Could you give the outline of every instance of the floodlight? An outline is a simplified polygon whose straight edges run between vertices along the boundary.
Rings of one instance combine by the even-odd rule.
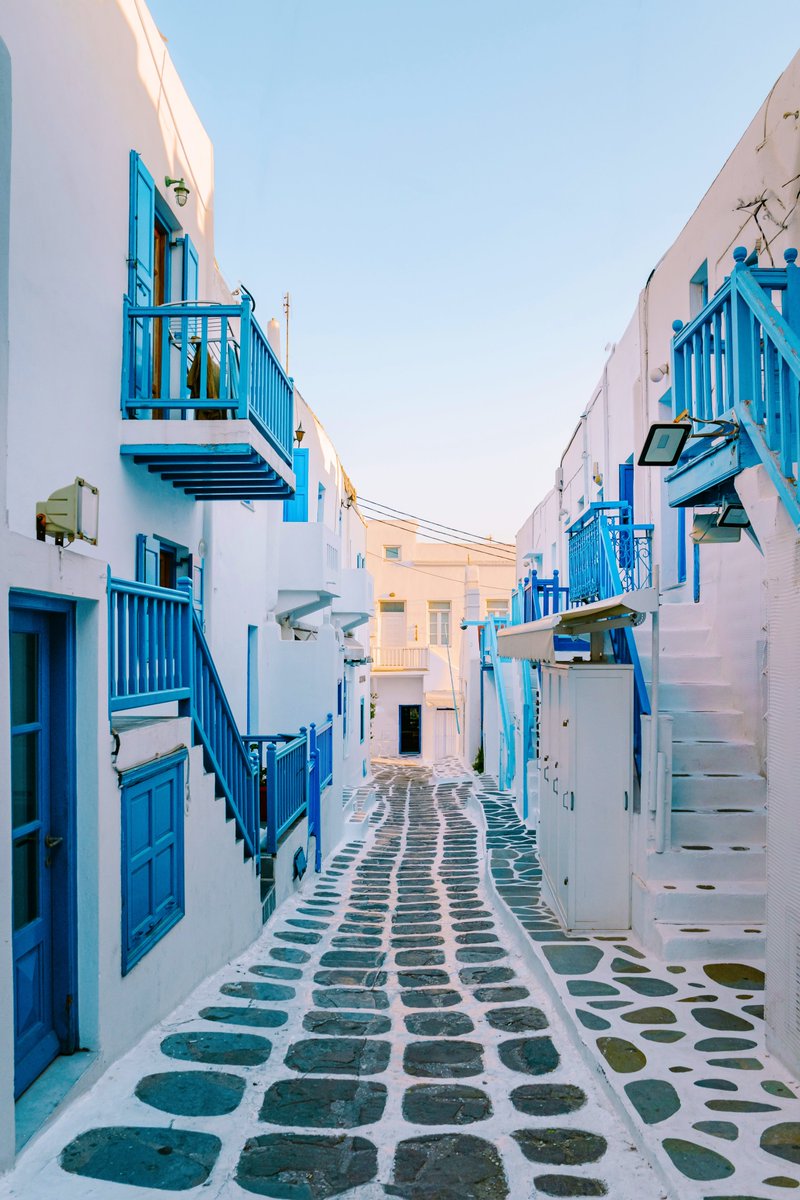
[[[731,525],[723,526],[718,523],[719,513],[715,511],[711,513],[699,514],[695,516],[690,536],[694,543],[726,543],[737,542],[741,541],[742,525]]]
[[[671,467],[677,463],[692,429],[691,423],[654,423],[650,428],[638,460],[638,465],[645,466]]]
[[[744,507],[740,502],[728,502],[724,504],[717,518],[716,526],[727,528],[746,528],[751,523]]]
[[[48,535],[53,537],[58,545],[72,542],[76,537],[96,546],[98,539],[99,489],[78,476],[73,483],[52,493],[47,501],[36,503],[36,520],[37,538],[43,541]]]

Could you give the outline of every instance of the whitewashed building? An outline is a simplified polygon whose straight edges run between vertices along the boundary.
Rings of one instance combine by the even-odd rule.
[[[576,412],[576,430],[553,469],[554,485],[525,520],[517,537],[519,585],[512,628],[498,634],[512,727],[512,770],[500,782],[515,792],[521,814],[538,826],[551,902],[567,926],[632,928],[646,946],[666,960],[756,961],[765,954],[768,1045],[796,1074],[800,1071],[800,950],[798,667],[800,614],[798,468],[800,349],[798,162],[800,57],[794,57],[672,246],[668,248],[644,284],[631,320],[610,353],[595,391]],[[562,733],[583,710],[584,749],[593,745],[595,793],[616,789],[614,824],[590,834],[626,880],[621,908],[608,920],[599,904],[583,921],[567,891],[602,881],[588,857],[578,878],[565,869],[557,846],[583,837],[580,788],[581,750]],[[638,464],[652,426],[665,426],[649,443],[651,462],[661,440],[673,441],[674,423],[688,439],[672,467]],[[615,617],[622,626],[594,641],[595,667],[562,665],[575,657],[588,661],[590,636]],[[582,711],[584,683],[611,665],[607,695],[599,689]],[[630,716],[615,724],[613,671],[628,671],[618,702]],[[623,775],[604,775],[606,759],[624,752]],[[632,593],[634,613],[612,601],[621,593]]]
[[[427,763],[453,756],[473,761],[481,743],[481,710],[483,691],[479,659],[478,626],[490,615],[508,615],[515,568],[503,547],[426,540],[424,531],[415,520],[368,521],[367,551],[376,589],[376,609],[371,635],[372,677],[374,716],[372,730],[373,754],[384,757],[417,756]]]
[[[0,1054],[0,1118],[0,1170],[58,1106],[82,1090],[202,979],[255,938],[268,914],[341,839],[350,813],[345,798],[369,770],[356,716],[369,692],[369,669],[357,629],[372,613],[364,523],[336,451],[281,366],[276,330],[244,289],[230,290],[214,262],[214,152],[144,3],[42,5],[10,0],[0,12],[0,739],[0,779]],[[347,724],[346,696],[356,712]]]

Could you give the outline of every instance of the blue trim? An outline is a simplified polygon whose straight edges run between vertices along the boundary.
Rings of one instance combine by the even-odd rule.
[[[126,975],[185,914],[184,876],[184,764],[188,755],[185,749],[169,756],[124,772],[121,777],[121,874],[122,910],[121,974]],[[156,890],[159,883],[165,890],[161,896]],[[156,857],[160,862],[156,872]]]
[[[677,535],[677,579],[678,583],[685,583],[687,576],[686,535],[686,508],[678,508]]]
[[[414,704],[398,704],[398,753],[402,756],[410,756],[422,754],[422,703],[416,703]],[[402,750],[403,736],[403,725],[402,723],[403,711],[407,709],[417,709],[419,713],[418,742],[418,746],[416,750]]]
[[[20,1043],[16,1065],[15,1094],[19,1095],[58,1053],[72,1054],[78,1048],[77,897],[76,737],[76,644],[74,603],[55,596],[13,590],[9,595],[9,631],[37,633],[41,659],[39,670],[40,759],[43,759],[40,832],[54,833],[64,839],[60,847],[48,853],[49,867],[39,869],[41,886],[47,885],[47,928],[44,932],[50,945],[49,988],[49,1028],[34,1046]],[[30,927],[24,927],[13,937],[16,945]],[[17,732],[24,735],[24,727],[18,727]]]
[[[360,743],[363,743],[365,739],[365,700],[363,696],[360,700]]]
[[[699,543],[693,542],[693,603],[700,603],[701,588],[700,567],[700,548]]]
[[[283,521],[291,523],[302,523],[308,521],[308,479],[309,473],[308,448],[296,448],[293,453],[293,469],[295,477],[295,490],[294,495],[284,501],[283,512]]]

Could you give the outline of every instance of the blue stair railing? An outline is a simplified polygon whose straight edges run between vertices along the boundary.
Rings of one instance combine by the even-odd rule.
[[[800,529],[800,273],[796,265],[797,249],[786,249],[783,268],[747,266],[747,249],[736,247],[732,272],[701,312],[687,324],[673,322],[672,363],[673,401],[676,417],[685,413],[700,425],[734,419],[762,463],[796,528]],[[780,295],[780,311],[774,302]]]
[[[512,787],[516,769],[515,738],[501,664],[510,660],[500,658],[498,651],[496,619],[490,616],[481,628],[482,660],[492,672],[494,680],[500,719],[500,758],[498,770],[498,782],[500,787],[507,790]]]
[[[109,620],[109,713],[178,699],[180,713],[191,718],[195,743],[202,745],[207,766],[213,771],[225,800],[227,816],[235,822],[237,837],[243,841],[245,854],[260,863],[260,844],[256,776],[252,762],[240,734],[192,602],[191,581],[179,580],[177,591],[112,578],[109,573],[108,586]]]
[[[333,783],[333,714],[328,714],[327,720],[317,728],[316,734],[320,760],[320,787],[322,791]]]
[[[586,512],[568,528],[568,545],[571,597],[573,602],[588,603],[617,596],[652,585],[652,525],[631,523],[630,506],[625,502],[604,502],[590,505]],[[642,746],[642,716],[651,714],[650,701],[632,628],[624,628],[608,631],[616,663],[633,665],[634,678],[633,751],[637,772],[641,774]]]

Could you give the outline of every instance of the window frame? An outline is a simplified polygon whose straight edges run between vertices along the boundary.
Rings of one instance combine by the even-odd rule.
[[[450,601],[428,601],[428,631],[429,645],[433,646],[452,647],[452,605]],[[446,625],[446,637],[442,636],[442,625]]]
[[[383,549],[384,553],[383,558],[388,561],[399,561],[401,557],[401,547],[398,545],[384,545]]]

